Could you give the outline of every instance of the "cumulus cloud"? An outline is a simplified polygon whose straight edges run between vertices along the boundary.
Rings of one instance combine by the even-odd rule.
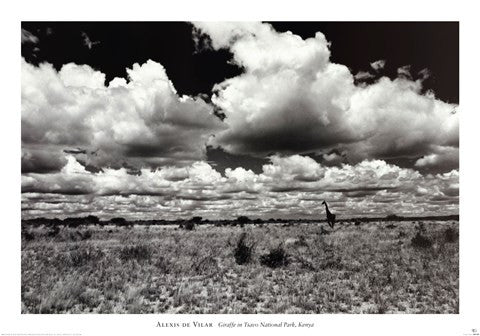
[[[283,157],[277,156],[270,157],[270,163],[263,166],[262,172],[258,174],[240,167],[235,169],[227,168],[224,177],[205,161],[196,161],[185,167],[162,167],[155,170],[142,169],[140,175],[129,175],[126,168],[113,169],[109,168],[99,172],[90,172],[70,154],[65,165],[60,171],[45,174],[27,173],[22,176],[22,204],[25,214],[35,216],[55,214],[59,202],[65,205],[69,210],[60,215],[95,213],[106,216],[124,213],[130,217],[145,218],[150,213],[153,218],[160,213],[163,218],[173,218],[200,215],[210,218],[234,217],[241,214],[266,218],[270,216],[294,217],[303,216],[317,219],[322,213],[321,200],[326,199],[337,213],[347,215],[383,215],[389,212],[400,214],[449,214],[458,210],[458,171],[454,170],[448,173],[423,175],[412,169],[401,168],[379,160],[366,160],[354,165],[344,164],[338,167],[327,167],[309,157],[297,155]]]
[[[399,69],[399,77],[393,80],[383,76],[370,85],[356,85],[354,76],[346,66],[330,62],[329,44],[323,34],[317,32],[315,37],[304,39],[290,32],[278,33],[268,24],[256,23],[195,23],[197,30],[209,36],[213,49],[228,48],[233,55],[233,61],[245,70],[241,75],[228,79],[215,86],[212,100],[225,114],[224,122],[229,127],[217,134],[213,143],[232,153],[262,156],[278,153],[285,155],[315,152],[323,155],[334,149],[345,151],[348,158],[353,163],[368,159],[382,159],[403,157],[416,158],[430,154],[434,146],[454,146],[458,141],[458,116],[450,113],[454,105],[443,102],[436,98],[433,93],[422,94],[422,79],[415,81],[411,79],[408,66]],[[386,63],[381,60],[370,64],[378,72]]]
[[[422,168],[432,171],[441,171],[454,169],[459,166],[459,149],[455,147],[444,146],[446,147],[439,146],[434,148],[434,153],[426,155],[422,157],[415,162],[415,167]]]
[[[132,167],[156,167],[173,161],[183,164],[204,158],[206,150],[205,146],[210,136],[223,127],[222,123],[213,113],[213,108],[201,98],[180,97],[169,79],[162,65],[150,60],[143,64],[134,64],[131,69],[127,69],[128,79],[116,78],[105,86],[105,75],[86,65],[66,64],[58,72],[48,62],[35,67],[22,59],[22,149],[29,152],[33,147],[41,145],[52,149],[56,152],[66,149],[80,147],[96,155],[89,155],[90,164],[99,167],[119,167],[128,165]],[[28,154],[23,162],[28,165]]]
[[[34,148],[23,148],[21,155],[21,173],[29,173],[33,172],[40,173],[48,173],[58,171],[68,162],[61,151],[55,148],[50,148],[36,147],[38,148],[32,147]]]

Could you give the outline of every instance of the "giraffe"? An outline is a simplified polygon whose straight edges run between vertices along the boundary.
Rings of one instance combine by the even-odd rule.
[[[327,218],[327,222],[329,226],[333,229],[334,227],[336,215],[331,213],[328,208],[328,206],[325,200],[321,203],[324,205],[325,205]]]

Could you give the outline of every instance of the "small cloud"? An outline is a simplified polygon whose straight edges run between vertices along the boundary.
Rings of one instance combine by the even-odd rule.
[[[376,77],[372,74],[368,72],[363,71],[359,71],[354,77],[356,81],[362,81],[374,78]]]
[[[47,27],[45,33],[48,37],[49,36],[53,34],[53,29],[51,27]]]
[[[101,43],[99,42],[101,41],[92,41],[89,37],[85,32],[82,32],[82,36],[84,40],[84,45],[87,46],[88,49],[92,49],[93,46]]]
[[[192,30],[192,38],[194,42],[195,49],[195,53],[197,53],[201,52],[205,50],[211,50],[212,48],[212,43],[211,39],[208,34],[203,33],[200,29],[194,26]]]
[[[402,77],[411,78],[410,67],[410,65],[406,65],[397,69],[397,74]]]
[[[385,66],[386,62],[385,60],[377,60],[377,61],[370,63],[370,65],[372,68],[373,69],[378,72],[378,71],[382,70]]]
[[[21,31],[21,42],[22,44],[27,43],[31,43],[35,44],[39,42],[39,38],[28,31],[22,28]]]
[[[68,154],[85,154],[88,152],[84,149],[79,148],[75,149],[65,149],[62,151]]]
[[[427,68],[426,68],[422,69],[422,70],[418,72],[418,74],[422,80],[425,80],[431,76],[431,73],[429,69]]]
[[[457,169],[459,165],[459,149],[455,147],[450,147],[436,146],[433,150],[434,152],[428,155],[423,156],[416,161],[414,165],[416,168],[423,169],[436,172],[444,171],[448,171],[453,169]]]

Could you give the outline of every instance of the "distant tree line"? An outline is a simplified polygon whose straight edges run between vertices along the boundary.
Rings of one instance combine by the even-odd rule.
[[[97,225],[101,226],[108,225],[113,225],[121,227],[131,227],[134,225],[177,225],[188,230],[193,229],[195,225],[212,224],[216,226],[242,226],[250,224],[283,224],[287,225],[297,223],[313,223],[324,222],[325,218],[319,219],[288,219],[272,218],[265,220],[260,218],[252,219],[246,216],[239,216],[235,219],[212,220],[204,219],[199,216],[195,216],[187,220],[183,219],[167,220],[161,219],[139,220],[128,220],[122,217],[116,217],[106,220],[101,220],[99,217],[92,215],[81,217],[68,217],[63,219],[42,217],[30,219],[22,219],[22,226],[38,226],[42,225],[49,226],[56,226],[77,227],[87,225]],[[410,217],[399,216],[394,214],[390,214],[385,217],[358,217],[346,219],[339,219],[343,222],[364,222],[383,221],[387,222],[392,221],[410,221],[425,220],[432,221],[459,220],[459,215],[438,216]]]

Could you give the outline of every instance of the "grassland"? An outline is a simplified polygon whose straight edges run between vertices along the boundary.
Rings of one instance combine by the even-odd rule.
[[[171,226],[136,226],[132,228],[91,226],[79,228],[62,227],[55,232],[45,227],[29,228],[22,236],[22,264],[21,289],[22,313],[458,313],[459,301],[459,269],[458,222],[433,222],[363,223],[359,225],[339,223],[331,233],[322,235],[321,224],[264,225],[226,226],[201,225],[190,231]],[[243,232],[248,246],[252,246],[250,259],[240,265],[236,263],[235,250]],[[276,267],[268,267],[262,260],[274,248],[280,248],[286,258]]]

